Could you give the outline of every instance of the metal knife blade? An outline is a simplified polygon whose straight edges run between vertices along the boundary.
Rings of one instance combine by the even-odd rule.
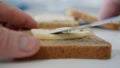
[[[79,29],[91,27],[97,26],[109,23],[113,22],[117,22],[120,21],[120,15],[118,16],[107,19],[101,21],[95,22],[88,24],[80,26],[74,27],[67,29],[56,31],[52,32],[52,34],[59,34],[60,33],[69,31]]]

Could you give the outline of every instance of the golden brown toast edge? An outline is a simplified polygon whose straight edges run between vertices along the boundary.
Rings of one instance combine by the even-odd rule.
[[[38,52],[34,55],[33,56],[19,59],[16,59],[21,61],[24,60],[32,60],[47,59],[71,59],[69,58],[74,59],[110,59],[111,57],[111,46],[103,46],[105,45],[99,46],[91,46],[93,45],[87,46],[76,46],[72,45],[74,46],[62,45],[64,46],[41,46],[40,50],[38,51],[40,52]]]

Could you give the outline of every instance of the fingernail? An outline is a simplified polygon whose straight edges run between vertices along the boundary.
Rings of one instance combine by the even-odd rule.
[[[36,42],[35,38],[31,37],[28,37],[24,36],[20,38],[19,45],[20,50],[26,51],[30,51],[34,50],[34,49],[36,45],[35,46]]]

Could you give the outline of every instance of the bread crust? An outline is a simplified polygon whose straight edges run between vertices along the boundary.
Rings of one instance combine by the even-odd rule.
[[[93,45],[87,46],[73,46],[75,45],[71,46],[67,45],[61,46],[62,45],[58,46],[41,46],[41,47],[38,53],[37,53],[33,56],[25,58],[17,59],[18,60],[31,60],[46,59],[62,59],[60,58],[64,59],[63,58],[65,59],[68,58],[66,59],[71,58],[78,59],[82,58],[87,59],[110,59],[111,51],[111,46],[103,46],[105,45],[99,46],[91,46]]]

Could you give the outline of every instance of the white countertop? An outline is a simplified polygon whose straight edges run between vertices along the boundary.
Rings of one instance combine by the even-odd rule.
[[[116,31],[103,29],[97,28],[93,28],[94,31],[96,35],[111,43],[112,45],[112,55],[111,59],[107,60],[90,59],[61,59],[45,60],[30,61],[28,62],[14,62],[13,60],[13,62],[6,60],[8,61],[1,61],[0,64],[0,68],[75,68],[73,67],[77,68],[81,68],[79,67],[84,68],[120,68],[120,31]]]

